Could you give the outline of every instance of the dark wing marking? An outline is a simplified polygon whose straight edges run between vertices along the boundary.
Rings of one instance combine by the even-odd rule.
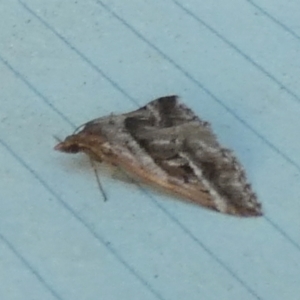
[[[151,102],[145,106],[131,113],[125,114],[124,127],[145,151],[151,156],[155,163],[171,176],[179,178],[186,182],[195,182],[197,178],[187,159],[180,156],[180,152],[182,151],[182,147],[187,135],[187,131],[191,134],[195,127],[197,128],[201,127],[206,128],[208,123],[202,121],[188,108],[179,102],[177,96],[170,96],[160,98]]]
[[[200,120],[193,112],[193,111],[179,101],[177,96],[173,95],[159,98],[150,102],[143,107],[133,112],[124,115],[128,118],[132,117],[136,118],[146,126],[154,126],[157,128],[164,128],[176,126],[184,124],[188,122],[198,120],[203,126],[207,123]],[[142,123],[139,124],[142,125]]]

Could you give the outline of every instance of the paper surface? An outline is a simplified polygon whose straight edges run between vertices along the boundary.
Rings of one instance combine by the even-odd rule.
[[[1,123],[0,146],[1,179],[0,184],[0,299],[31,299],[145,299],[226,299],[298,299],[300,292],[300,200],[300,141],[299,137],[300,93],[299,85],[300,71],[300,12],[298,1],[203,1],[189,0],[181,3],[175,0],[157,1],[59,1],[15,0],[0,2],[0,41]],[[53,151],[56,136],[62,139],[82,123],[104,115],[131,111],[158,97],[175,93],[203,119],[209,121],[220,140],[227,147],[233,149],[243,164],[263,206],[265,217],[250,219],[236,218],[208,211],[146,188],[142,190],[135,185],[116,180],[99,168],[100,178],[110,200],[104,203],[88,160],[84,155],[67,155]]]

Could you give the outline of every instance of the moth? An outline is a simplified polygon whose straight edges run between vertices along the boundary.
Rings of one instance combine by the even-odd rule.
[[[146,105],[137,110],[124,114],[104,116],[86,123],[77,131],[55,146],[55,150],[70,153],[85,152],[91,159],[101,162],[105,162],[121,169],[131,176],[145,183],[159,187],[179,197],[191,202],[222,213],[245,217],[262,215],[261,205],[247,180],[244,169],[231,150],[226,149],[220,145],[208,122],[202,120],[194,114],[192,110],[178,100],[177,96],[173,95],[159,98],[150,102]]]

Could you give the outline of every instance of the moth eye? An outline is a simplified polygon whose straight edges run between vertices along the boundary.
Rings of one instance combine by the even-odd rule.
[[[76,144],[72,144],[71,146],[70,144],[66,150],[66,152],[71,153],[78,153],[80,151],[80,147]]]

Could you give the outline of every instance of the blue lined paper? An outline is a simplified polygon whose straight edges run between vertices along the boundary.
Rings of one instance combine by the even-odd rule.
[[[297,2],[266,1],[233,1],[229,3],[191,0],[182,3],[176,0],[156,1],[57,1],[45,3],[35,0],[14,0],[1,3],[0,63],[1,89],[0,136],[2,176],[0,191],[2,203],[0,213],[1,299],[186,299],[296,299],[299,294],[300,263],[299,202],[300,143],[298,135],[300,104],[298,53],[300,49]],[[109,202],[103,202],[87,157],[64,155],[51,150],[55,144],[54,136],[65,137],[77,126],[91,119],[111,113],[121,113],[135,109],[156,98],[167,94],[179,94],[184,102],[204,119],[210,121],[223,144],[234,150],[244,165],[264,208],[265,216],[257,219],[239,219],[218,214],[173,199],[157,192],[115,180],[99,167],[102,181],[109,198]]]

